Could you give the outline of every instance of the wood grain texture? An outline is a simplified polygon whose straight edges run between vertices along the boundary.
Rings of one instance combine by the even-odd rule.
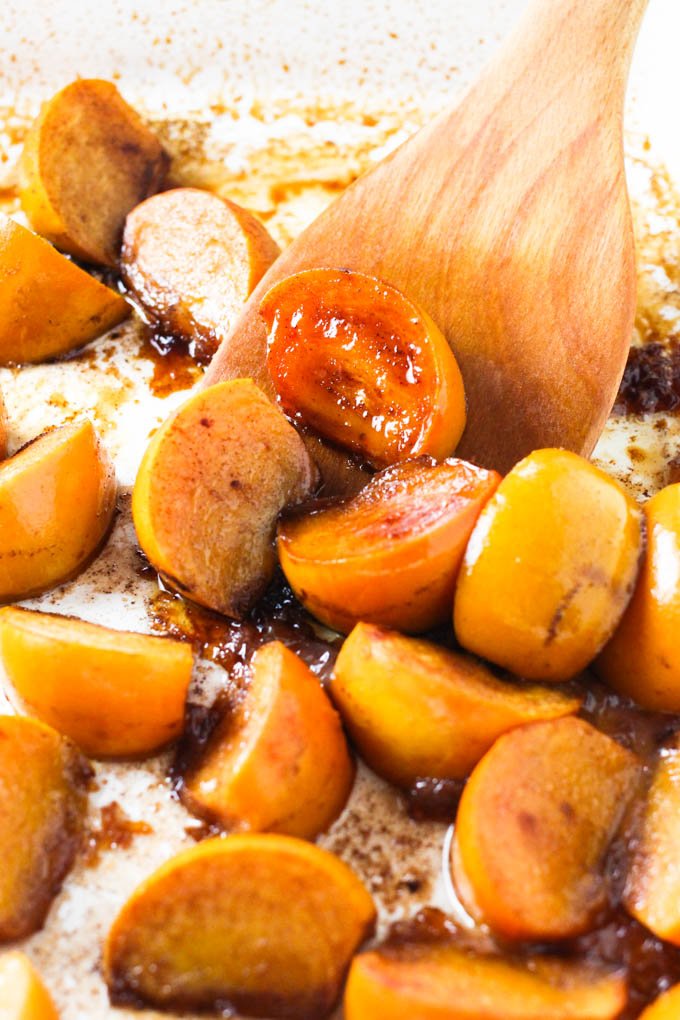
[[[534,0],[510,39],[468,93],[347,190],[280,256],[251,296],[238,322],[215,356],[206,382],[249,374],[272,395],[273,391],[265,366],[266,333],[257,311],[262,296],[277,279],[306,267],[341,266],[381,276],[426,308],[449,340],[463,372],[468,399],[468,424],[457,454],[503,472],[535,447],[562,446],[588,456],[595,444],[614,399],[624,367],[632,329],[636,294],[634,243],[624,172],[622,134],[623,99],[631,55],[647,0]],[[335,451],[315,450],[329,490],[357,487],[357,475]]]

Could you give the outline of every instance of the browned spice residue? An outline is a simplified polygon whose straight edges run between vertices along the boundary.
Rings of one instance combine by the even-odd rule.
[[[115,849],[126,849],[130,847],[136,835],[147,835],[153,832],[152,826],[142,820],[131,820],[115,800],[101,808],[99,827],[90,831],[85,842],[83,855],[85,866],[92,867],[99,863],[102,852]]]
[[[640,347],[631,348],[614,409],[618,414],[642,414],[654,412],[676,412],[680,407],[680,346],[677,340],[672,339],[664,343],[653,340]]]

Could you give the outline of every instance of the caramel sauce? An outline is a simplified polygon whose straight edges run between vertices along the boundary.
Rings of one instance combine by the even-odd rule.
[[[183,338],[164,334],[152,327],[144,324],[142,341],[138,351],[139,356],[151,362],[154,369],[148,385],[154,396],[163,398],[179,390],[190,389],[202,376],[204,367],[209,364],[218,344],[210,344],[201,337],[188,341]]]
[[[99,863],[102,853],[114,849],[126,849],[131,846],[135,836],[140,834],[145,835],[153,833],[153,828],[147,822],[131,820],[115,800],[101,808],[99,827],[91,830],[87,836],[83,851],[84,864],[88,867],[94,867]]]

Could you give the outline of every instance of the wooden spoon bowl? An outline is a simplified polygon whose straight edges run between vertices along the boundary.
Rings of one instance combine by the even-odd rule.
[[[637,32],[648,0],[534,0],[512,36],[466,95],[345,191],[277,260],[259,284],[213,362],[205,382],[248,375],[273,394],[265,363],[266,333],[258,312],[262,296],[274,282],[300,269],[318,266],[346,267],[383,277],[428,310],[451,344],[463,372],[468,399],[468,423],[457,454],[503,472],[534,448],[558,446],[589,455],[614,401],[630,342],[636,298],[634,243],[623,163],[622,116],[626,79]],[[356,488],[356,479],[333,450],[320,458],[328,489]]]

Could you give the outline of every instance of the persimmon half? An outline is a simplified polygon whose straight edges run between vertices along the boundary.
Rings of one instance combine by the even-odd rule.
[[[454,625],[461,646],[527,679],[557,681],[570,679],[587,667],[607,642],[623,614],[634,587],[643,546],[642,513],[620,484],[588,461],[565,449],[545,449],[532,452],[508,473],[480,515],[469,541],[457,581],[454,605]]]
[[[85,753],[95,757],[145,755],[177,738],[182,731],[186,695],[191,677],[193,658],[189,644],[163,637],[115,630],[77,619],[10,606],[0,608],[0,655],[8,678],[29,711],[75,742]]]
[[[481,953],[454,943],[413,943],[385,947],[356,955],[349,973],[344,1002],[346,1020],[616,1020],[627,1001],[626,982],[622,973],[591,964],[534,955],[521,959]]]
[[[551,941],[574,936],[594,928],[608,903],[608,886],[605,870],[606,854],[640,782],[641,766],[636,756],[583,720],[567,717],[519,727],[500,737],[472,772],[460,801],[452,850],[453,877],[459,894],[468,911],[505,939],[532,941]]]
[[[595,668],[602,678],[621,694],[632,698],[647,710],[680,712],[680,572],[680,484],[672,484],[656,494],[644,507],[647,529],[647,548],[633,596],[614,634],[595,664]]]
[[[222,1012],[232,1008],[242,1015],[293,1020],[316,1020],[326,1016],[336,1003],[353,953],[372,931],[376,917],[374,904],[364,885],[341,859],[317,846],[292,837],[269,834],[237,834],[225,839],[208,839],[172,858],[140,885],[123,906],[110,931],[104,951],[104,973],[115,1005],[148,1005],[179,1012]]]
[[[425,311],[388,283],[364,274],[341,269],[320,268],[301,271],[275,284],[264,297],[260,310],[269,331],[267,365],[282,406],[288,415],[328,440],[352,452],[378,469],[419,454],[429,454],[440,460],[453,452],[465,427],[465,395],[459,367],[446,339]]]
[[[0,1020],[59,1020],[57,1011],[52,1000],[39,975],[26,955],[19,951],[11,951],[0,956]]]
[[[673,739],[661,751],[638,823],[623,898],[624,905],[630,914],[661,939],[680,946],[680,879],[677,863],[680,834],[680,733],[676,733]]]
[[[538,719],[556,718],[577,712],[582,700],[549,687],[511,683],[497,679],[484,663],[467,655],[372,625],[360,622],[346,639],[336,660],[330,692],[362,757],[376,773],[402,787],[410,788],[418,778],[464,779],[500,734]]]
[[[182,798],[189,808],[230,830],[252,831],[267,830],[312,840],[329,826],[343,809],[352,787],[354,769],[340,720],[318,680],[300,658],[276,640],[261,647],[252,657],[250,685],[236,713],[226,715],[209,741],[200,760],[183,779]]]
[[[306,608],[323,623],[346,633],[361,620],[409,632],[422,632],[450,618],[455,580],[469,536],[480,512],[500,482],[500,475],[453,458],[437,464],[427,456],[384,469],[353,499],[319,504],[316,508],[293,510],[281,520],[277,536],[280,563],[295,593]]]

